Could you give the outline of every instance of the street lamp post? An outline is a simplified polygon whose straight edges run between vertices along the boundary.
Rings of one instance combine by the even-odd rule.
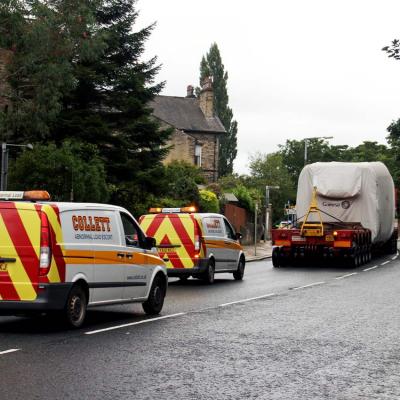
[[[278,186],[268,186],[267,184],[266,189],[266,216],[265,225],[264,240],[265,244],[269,239],[270,241],[270,217],[272,210],[272,203],[271,205],[269,198],[270,200],[269,190],[274,189],[278,190],[281,188]]]
[[[307,153],[308,141],[312,139],[331,139],[334,137],[332,136],[323,136],[319,137],[316,137],[304,138],[304,165],[308,164],[307,163]]]
[[[16,144],[12,144],[3,142],[1,148],[2,152],[1,167],[1,173],[0,190],[3,191],[7,190],[7,186],[8,164],[8,147],[25,147],[31,150],[33,149],[33,145],[29,143],[30,144],[21,144],[23,145]]]

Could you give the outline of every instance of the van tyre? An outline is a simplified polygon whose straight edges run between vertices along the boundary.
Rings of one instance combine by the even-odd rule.
[[[69,293],[66,305],[65,312],[65,316],[67,324],[71,327],[76,328],[80,328],[83,324],[86,316],[88,299],[84,290],[81,285],[74,285]]]
[[[238,264],[237,270],[234,273],[233,271],[233,276],[235,280],[242,280],[244,275],[245,266],[245,262],[243,258],[241,257]]]
[[[210,259],[208,262],[207,268],[203,276],[203,280],[207,283],[210,284],[214,283],[215,271],[215,263],[213,259]]]
[[[143,309],[147,315],[155,315],[160,313],[163,307],[166,291],[165,283],[164,279],[160,276],[156,276],[153,281],[149,294],[148,298],[142,305]]]

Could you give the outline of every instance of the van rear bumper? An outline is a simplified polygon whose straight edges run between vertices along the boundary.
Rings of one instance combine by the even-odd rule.
[[[41,289],[39,289],[36,300],[32,301],[10,301],[0,300],[0,315],[12,315],[21,313],[55,311],[64,309],[65,307],[68,295],[72,286],[72,283],[53,283],[51,284],[40,284]]]
[[[167,269],[167,273],[169,277],[178,277],[186,275],[198,275],[204,273],[207,269],[208,263],[208,259],[199,259],[196,265],[192,268],[169,268]]]

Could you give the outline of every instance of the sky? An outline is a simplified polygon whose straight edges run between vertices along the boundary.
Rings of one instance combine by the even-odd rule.
[[[274,152],[289,139],[301,140],[308,137],[331,136],[330,144],[356,146],[367,140],[386,144],[387,128],[392,121],[400,118],[400,62],[388,58],[381,48],[390,44],[393,39],[400,38],[400,0],[284,0],[249,0],[245,1],[233,0],[138,0],[136,4],[139,15],[135,29],[157,22],[156,26],[146,45],[145,60],[155,55],[162,67],[157,80],[166,82],[162,95],[185,96],[187,85],[199,86],[199,67],[202,56],[207,53],[212,43],[217,42],[224,66],[229,75],[228,84],[229,104],[238,123],[238,154],[234,164],[234,172],[241,174],[248,173],[249,158],[259,153],[264,154]]]

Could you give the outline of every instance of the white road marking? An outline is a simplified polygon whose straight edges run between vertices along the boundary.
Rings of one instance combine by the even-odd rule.
[[[222,304],[221,304],[217,307],[223,307],[235,304],[242,303],[254,300],[265,298],[273,296],[275,296],[275,293],[271,293],[269,294],[268,294],[251,298],[249,298],[241,300],[231,302]]]
[[[86,335],[90,335],[104,332],[119,329],[137,325],[156,321],[164,319],[176,317],[185,315],[187,313],[175,313],[177,314],[172,314],[164,316],[148,319],[130,323],[115,326],[97,330],[85,332]]]
[[[356,272],[352,272],[354,273],[351,273],[341,276],[334,278],[337,280],[343,279],[354,275],[359,274]]]
[[[310,287],[314,286],[319,285],[325,284],[325,282],[317,282],[313,283],[306,285],[298,287],[295,287],[291,290],[297,290]]]
[[[10,350],[1,351],[0,354],[0,355],[16,352],[21,350],[19,349],[8,349]]]
[[[96,330],[92,331],[85,332],[86,335],[90,335],[109,331],[152,322],[169,318],[177,317],[182,316],[188,313],[182,312],[183,313],[178,313],[139,321]],[[274,292],[269,294],[263,295],[231,302],[221,304],[216,307],[225,307],[231,305],[242,303],[265,298],[271,297],[276,295]],[[322,281],[320,282],[316,282],[306,285],[292,288],[292,290],[298,290],[324,284],[327,282]],[[387,264],[391,261],[386,261],[378,265],[367,268],[362,271],[366,272]],[[343,279],[358,274],[358,272],[355,272],[334,278],[337,280]],[[21,349],[11,349],[1,352],[0,351],[0,355],[15,352]],[[391,259],[394,260],[399,256],[399,252],[397,255]],[[210,309],[215,308],[215,307],[210,307]]]
[[[367,268],[363,270],[364,272],[369,271],[375,269],[379,267],[380,266],[376,265],[375,266]]]

